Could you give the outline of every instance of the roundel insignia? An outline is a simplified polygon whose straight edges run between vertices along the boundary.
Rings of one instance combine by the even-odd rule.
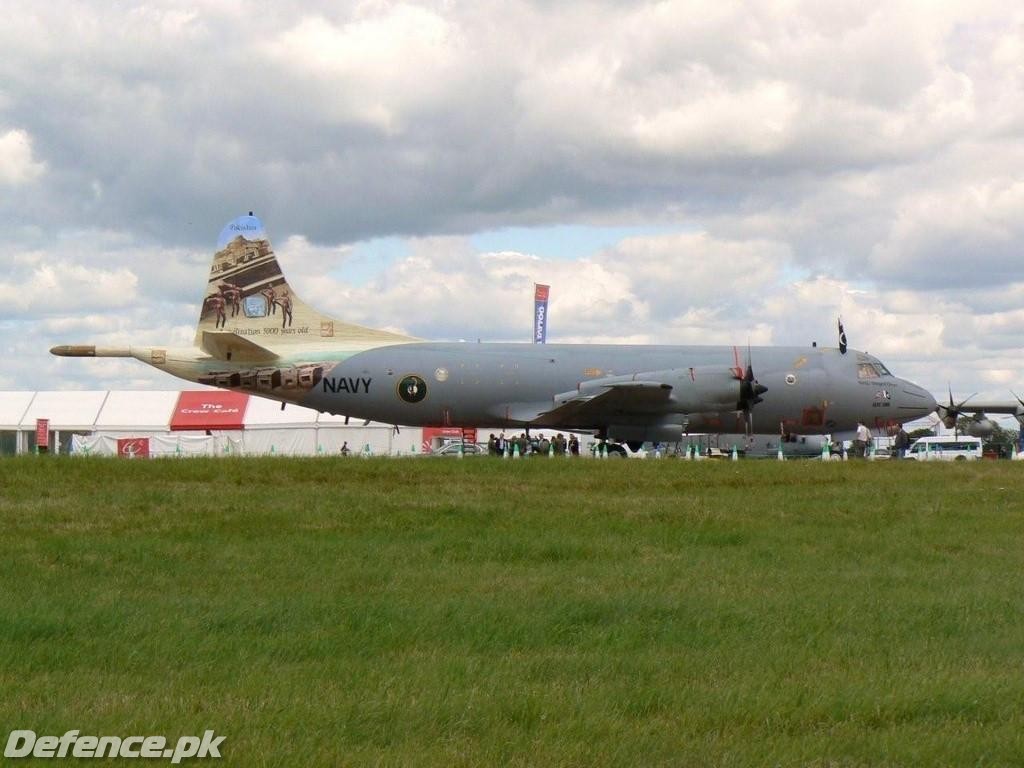
[[[398,382],[397,391],[399,398],[405,402],[412,404],[418,403],[425,399],[427,392],[427,388],[425,380],[417,375],[407,375]]]

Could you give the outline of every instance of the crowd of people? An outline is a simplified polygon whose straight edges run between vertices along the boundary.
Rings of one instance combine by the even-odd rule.
[[[871,455],[873,440],[871,431],[863,422],[859,422],[853,439],[850,444],[848,455],[852,458],[867,458]],[[904,427],[900,425],[897,432],[893,435],[892,452],[892,458],[904,458],[911,444],[911,440]],[[843,441],[833,440],[829,447],[831,455],[840,455],[843,451]]]
[[[535,435],[528,435],[524,433],[507,438],[504,433],[497,435],[491,433],[487,443],[489,455],[495,456],[514,455],[527,456],[533,454],[563,456],[567,455],[578,456],[580,452],[580,444],[577,436],[573,434],[566,438],[562,433],[558,433],[550,439],[542,433]]]

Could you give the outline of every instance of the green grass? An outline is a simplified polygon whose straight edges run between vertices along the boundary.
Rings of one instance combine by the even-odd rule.
[[[25,457],[0,462],[0,740],[16,727],[54,735],[73,728],[95,735],[224,733],[224,765],[721,765],[725,766],[1020,765],[1024,760],[1024,464],[987,462],[964,464],[667,461],[258,459],[127,461]]]

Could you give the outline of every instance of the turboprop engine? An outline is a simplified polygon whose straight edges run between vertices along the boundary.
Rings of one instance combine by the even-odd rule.
[[[651,398],[650,408],[652,412],[683,414],[714,411],[743,411],[747,414],[753,406],[762,401],[761,395],[768,389],[756,381],[750,364],[745,369],[710,366],[669,369],[582,381],[575,392],[565,393],[556,397],[555,402],[566,402],[584,396],[597,396],[611,389],[651,392],[662,390],[668,394],[664,399]]]
[[[971,420],[967,430],[969,435],[981,438],[989,438],[993,433],[994,429],[994,425],[992,421],[986,417],[982,415]]]

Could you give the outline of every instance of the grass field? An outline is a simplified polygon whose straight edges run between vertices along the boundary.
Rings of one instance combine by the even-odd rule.
[[[273,459],[127,461],[28,457],[0,460],[0,740],[16,727],[54,735],[75,727],[87,734],[191,734],[210,729],[227,736],[220,765],[987,765],[1024,764],[1024,464],[987,462],[964,464],[764,462]]]

